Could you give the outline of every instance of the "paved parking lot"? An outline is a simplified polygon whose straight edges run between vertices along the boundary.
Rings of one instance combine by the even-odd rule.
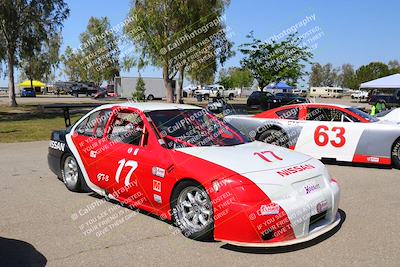
[[[48,142],[33,142],[35,143],[0,144],[0,195],[2,199],[0,203],[0,260],[2,267],[11,261],[32,266],[47,264],[52,266],[154,266],[162,264],[172,266],[299,266],[399,266],[400,258],[399,224],[400,220],[400,170],[328,165],[333,176],[337,178],[342,188],[341,207],[345,220],[340,229],[327,239],[301,246],[274,250],[268,249],[246,250],[233,247],[217,242],[197,242],[184,238],[170,225],[156,218],[129,210],[87,194],[79,194],[68,192],[62,183],[48,170],[46,158]],[[94,230],[92,220],[99,216],[113,218],[118,217],[109,232]]]

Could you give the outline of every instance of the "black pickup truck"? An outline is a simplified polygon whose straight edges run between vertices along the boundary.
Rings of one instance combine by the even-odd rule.
[[[400,107],[400,89],[382,89],[384,90],[374,91],[372,92],[369,98],[369,103],[370,105],[374,105],[380,100],[384,102],[387,108],[396,107]]]

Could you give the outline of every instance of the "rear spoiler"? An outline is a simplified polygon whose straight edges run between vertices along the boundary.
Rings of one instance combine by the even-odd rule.
[[[104,105],[104,103],[98,104],[95,103],[91,104],[87,103],[89,104],[55,104],[43,105],[42,107],[45,109],[61,109],[63,110],[64,120],[66,128],[70,127],[71,125],[70,113],[70,109],[86,109],[91,108],[91,109]]]

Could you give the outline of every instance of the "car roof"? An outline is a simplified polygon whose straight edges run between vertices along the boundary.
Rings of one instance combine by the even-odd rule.
[[[282,108],[285,107],[289,107],[306,106],[322,106],[331,107],[346,108],[350,108],[350,106],[340,104],[326,103],[304,103],[302,104],[295,104],[286,106],[282,106]]]
[[[143,112],[147,111],[166,110],[190,109],[203,109],[200,107],[192,105],[180,104],[171,103],[151,102],[126,102],[124,103],[120,103],[103,105],[99,107],[99,109],[110,108],[118,106],[119,107],[135,108]]]

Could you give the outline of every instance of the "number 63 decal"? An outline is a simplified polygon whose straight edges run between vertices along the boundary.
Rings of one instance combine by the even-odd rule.
[[[346,143],[346,139],[344,135],[346,133],[345,128],[341,127],[334,127],[330,130],[328,126],[323,125],[317,127],[314,133],[314,140],[317,145],[322,147],[328,145],[329,141],[332,146],[333,146],[337,148],[343,147]],[[330,131],[336,133],[336,139],[334,140],[330,140],[328,133],[326,133]]]
[[[126,159],[123,159],[118,162],[119,166],[116,172],[116,174],[115,179],[118,184],[119,182],[121,173],[124,167],[131,167],[125,178],[124,185],[127,186],[130,184],[130,180],[131,176],[138,166],[138,163],[135,161],[130,160],[126,161]]]

